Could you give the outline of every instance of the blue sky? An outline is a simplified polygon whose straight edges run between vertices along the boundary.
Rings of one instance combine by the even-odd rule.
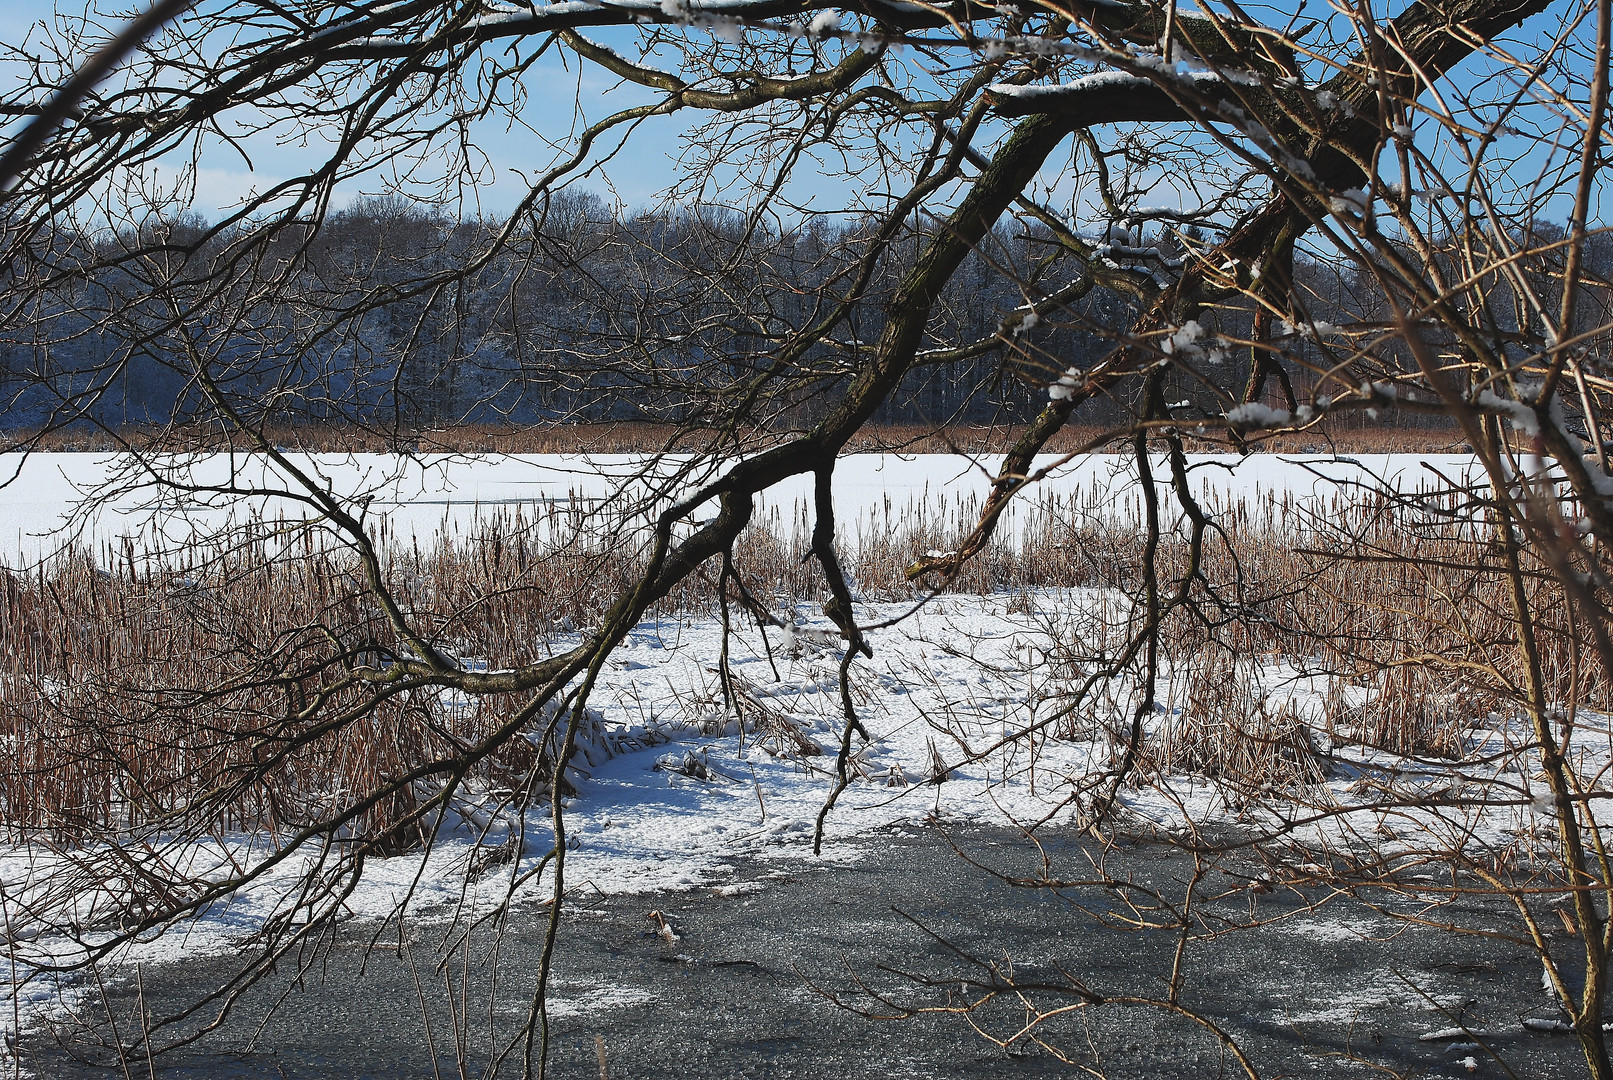
[[[210,218],[254,188],[262,189],[323,161],[320,145],[282,144],[259,136],[243,143],[252,165],[218,139],[208,145],[195,179],[196,209]],[[606,196],[612,191],[631,207],[649,203],[668,182],[684,121],[678,118],[657,118],[634,133],[632,153],[619,156],[607,167],[606,179],[584,185]],[[481,124],[477,142],[489,158],[493,182],[479,192],[481,210],[495,214],[506,212],[526,190],[518,174],[541,172],[555,154],[534,132],[501,122]],[[545,134],[563,138],[571,128],[573,99],[577,96],[576,65],[568,73],[555,58],[559,50],[551,51],[526,79],[531,103],[521,119]],[[6,0],[0,4],[0,41],[17,45],[37,22],[52,19],[58,0]],[[607,98],[609,83],[599,79],[598,69],[589,69],[582,93],[590,119],[598,119],[628,100],[620,92]],[[384,182],[375,176],[361,185],[351,185],[337,204],[362,194],[378,192]],[[82,11],[83,0],[65,0],[63,11]],[[121,0],[132,12],[135,0]]]
[[[569,72],[558,62],[559,50],[551,50],[526,78],[529,102],[520,119],[538,132],[500,122],[484,122],[476,133],[479,145],[489,160],[491,183],[479,191],[479,206],[467,206],[466,212],[506,213],[527,189],[519,174],[540,173],[555,157],[540,135],[563,140],[573,126],[573,101],[579,98],[593,121],[617,107],[646,100],[641,90],[611,90],[614,82],[589,65],[579,96],[575,63]],[[206,147],[195,181],[195,209],[211,218],[255,187],[261,189],[321,162],[320,145],[278,144],[265,136],[245,140],[251,165],[219,140]],[[680,134],[699,117],[691,114],[652,118],[635,131],[627,151],[613,158],[600,175],[583,181],[583,186],[636,208],[652,202],[671,179]],[[58,0],[5,0],[0,3],[0,41],[16,45],[34,22],[52,17]],[[830,209],[846,205],[848,197],[839,190],[842,182],[802,169],[794,192]],[[338,206],[356,196],[381,191],[386,180],[375,175],[338,193]],[[1068,157],[1056,155],[1043,176],[1051,183],[1069,185]],[[633,30],[597,31],[596,35],[626,52],[630,50]],[[1163,206],[1197,202],[1193,197],[1173,197],[1168,189],[1142,201]],[[1535,20],[1535,29],[1559,21],[1565,0]],[[1288,18],[1269,8],[1255,12],[1281,26]],[[83,0],[59,0],[64,11],[82,10]],[[105,0],[107,8],[120,3],[132,8],[142,0]]]
[[[487,155],[491,182],[478,191],[479,204],[465,207],[465,213],[505,214],[528,190],[520,174],[542,173],[556,155],[540,136],[547,135],[563,141],[573,128],[573,101],[581,100],[589,120],[598,120],[614,109],[650,99],[639,88],[615,88],[615,79],[587,64],[579,94],[576,62],[566,71],[555,49],[546,54],[525,80],[530,100],[520,119],[538,130],[485,121],[477,133],[479,148]],[[320,145],[280,145],[262,136],[242,140],[250,162],[216,137],[207,146],[194,176],[195,209],[211,219],[254,189],[260,190],[321,163]],[[672,179],[682,133],[705,117],[691,111],[667,117],[652,117],[635,129],[627,150],[611,159],[597,174],[581,180],[579,185],[634,209],[652,203]],[[855,204],[868,186],[857,177],[823,176],[803,160],[789,191],[790,196],[833,212]],[[0,39],[16,44],[35,21],[51,19],[59,2],[64,11],[82,11],[83,0],[0,0]],[[634,29],[592,30],[589,35],[630,54],[637,33]],[[387,185],[378,174],[338,192],[337,206],[361,194],[378,193]],[[1069,155],[1056,155],[1046,174],[1047,184],[1069,186]],[[142,0],[101,0],[106,6],[121,3],[132,8]],[[1176,204],[1175,196],[1149,201]],[[164,179],[171,183],[176,174],[172,169]],[[885,205],[876,194],[874,206]]]

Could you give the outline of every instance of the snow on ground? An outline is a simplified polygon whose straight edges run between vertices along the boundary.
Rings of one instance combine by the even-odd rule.
[[[734,683],[753,714],[767,714],[761,731],[740,732],[725,711],[718,666],[722,628],[713,616],[650,621],[635,629],[611,662],[591,700],[612,731],[651,748],[579,762],[578,795],[568,810],[567,882],[575,889],[617,893],[721,885],[734,858],[808,859],[843,727],[838,650],[824,643],[828,622],[804,608],[796,614],[821,633],[789,636],[738,628],[730,645]],[[1091,595],[1065,592],[993,597],[942,597],[871,637],[875,656],[852,664],[850,697],[874,740],[854,760],[856,777],[827,818],[825,858],[856,859],[859,839],[882,827],[936,817],[955,823],[1030,823],[1071,818],[1074,788],[1113,760],[1115,721],[1128,707],[1123,687],[1114,698],[1116,713],[1060,721],[1061,667],[1047,659]],[[1428,765],[1357,747],[1338,747],[1333,774],[1299,800],[1260,808],[1232,798],[1202,778],[1178,777],[1121,791],[1125,812],[1170,831],[1193,821],[1256,822],[1378,802],[1386,790],[1423,804],[1389,813],[1363,807],[1296,828],[1295,838],[1412,847],[1433,834],[1505,846],[1537,828],[1527,762],[1502,755],[1483,765]],[[298,458],[347,494],[371,493],[370,514],[387,517],[392,540],[435,533],[449,517],[467,524],[491,508],[606,496],[658,482],[641,474],[642,459],[545,457],[411,461],[394,458]],[[1224,505],[1276,493],[1323,499],[1379,478],[1407,488],[1471,473],[1471,457],[1295,458],[1194,458],[1204,492]],[[418,917],[449,917],[462,900],[485,909],[533,859],[466,881],[474,841],[464,833],[445,832],[431,853],[371,861],[345,908],[353,917],[383,919],[407,896]],[[843,528],[983,494],[996,461],[938,456],[861,455],[836,466],[838,511]],[[301,852],[229,900],[123,951],[120,967],[236,948],[266,921],[285,912],[304,863]],[[0,494],[0,561],[36,556],[74,493],[104,481],[111,466],[103,455],[37,455]],[[78,1006],[85,983],[25,979],[33,961],[66,959],[108,937],[106,928],[87,931],[79,943],[11,927],[16,952],[0,959],[0,985],[24,983],[14,1000],[24,1027]],[[1125,460],[1093,456],[1068,463],[1046,487],[1112,513],[1129,514]],[[7,913],[69,854],[14,847],[0,850]],[[1329,689],[1325,681],[1270,663],[1259,674],[1271,702],[1314,718]],[[263,837],[227,837],[200,848],[157,855],[184,860],[200,880],[229,863],[263,859],[270,850]],[[103,509],[89,521],[91,537],[139,534],[151,525],[136,493]],[[1460,806],[1451,795],[1507,774],[1520,794],[1499,807]],[[262,460],[209,458],[193,466],[216,482],[235,469],[261,482]],[[546,850],[548,826],[540,807],[524,821],[527,853]],[[1472,746],[1495,749],[1516,735],[1500,723],[1471,732]],[[860,605],[859,621],[878,624],[910,609],[896,603]],[[768,492],[772,506],[791,507],[808,495],[804,480]],[[114,899],[87,888],[70,898],[94,925],[94,908]],[[223,512],[191,505],[169,522],[216,520]],[[1588,751],[1598,762],[1612,760],[1605,731]],[[0,995],[0,1032],[12,1029],[12,1005]],[[1175,714],[1168,703],[1148,726],[1167,724]],[[518,897],[539,899],[544,888],[529,882]],[[286,509],[265,503],[253,509],[271,517]],[[1066,738],[1026,737],[1068,727]]]
[[[650,731],[672,741],[579,765],[578,789],[567,816],[567,882],[582,896],[721,886],[732,859],[810,860],[814,824],[832,784],[833,755],[842,729],[838,651],[799,635],[792,653],[776,632],[738,631],[730,644],[735,687],[773,718],[763,731],[740,732],[725,714],[717,667],[721,630],[716,618],[650,620],[636,629],[611,663],[592,699],[610,728],[650,743]],[[936,817],[952,823],[1005,824],[1070,819],[1072,786],[1111,761],[1113,718],[1098,717],[1075,738],[1027,740],[1020,736],[1056,715],[1062,685],[1045,655],[1056,646],[1060,616],[1083,602],[1078,594],[1046,593],[1023,597],[939,597],[904,621],[873,633],[874,658],[852,664],[850,696],[873,741],[855,760],[857,776],[826,819],[826,859],[856,860],[859,840],[886,826]],[[1335,774],[1304,800],[1262,810],[1232,802],[1202,778],[1182,777],[1121,792],[1126,811],[1170,831],[1192,822],[1229,822],[1377,802],[1385,784],[1409,796],[1431,790],[1433,802],[1385,817],[1367,808],[1298,831],[1301,838],[1417,846],[1434,832],[1503,845],[1534,827],[1529,805],[1481,809],[1440,803],[1438,795],[1451,789],[1453,770],[1352,747],[1338,749]],[[447,833],[430,854],[373,860],[344,909],[356,918],[385,919],[407,896],[416,918],[448,918],[463,899],[482,911],[504,893],[511,871],[529,870],[549,840],[541,807],[525,821],[527,860],[465,883],[473,842],[464,833]],[[299,857],[204,913],[123,951],[113,969],[236,948],[267,920],[286,911],[302,864]],[[25,986],[17,1002],[25,1027],[82,1004],[83,977],[63,985],[41,979]],[[269,853],[263,837],[239,837],[176,854],[201,879],[227,858],[249,863]],[[62,857],[36,849],[0,850],[0,874],[14,911],[41,867]],[[68,958],[81,946],[59,938],[34,939],[14,924],[16,975],[26,975],[30,959]],[[1270,694],[1289,701],[1326,692],[1288,669],[1270,667],[1264,674]],[[891,618],[910,607],[878,603],[858,612],[866,624]],[[95,894],[87,890],[72,899],[92,923]],[[548,887],[528,884],[518,898],[538,900]],[[932,784],[936,757],[947,767],[946,781]],[[0,998],[0,1029],[11,1025],[9,1003]],[[105,929],[87,932],[83,944],[107,940]],[[1500,739],[1505,732],[1475,731],[1475,740]],[[1168,706],[1150,723],[1164,723],[1173,714]]]

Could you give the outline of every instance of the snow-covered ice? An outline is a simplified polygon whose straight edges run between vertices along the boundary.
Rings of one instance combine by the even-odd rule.
[[[673,455],[653,463],[643,455],[576,455],[430,456],[289,454],[287,460],[385,528],[392,542],[404,545],[520,508],[531,518],[540,507],[667,504],[720,472],[722,466]],[[125,536],[148,540],[159,533],[172,542],[253,515],[269,520],[302,518],[305,509],[283,494],[235,498],[194,496],[153,505],[155,492],[138,474],[123,476],[128,459],[105,453],[0,455],[0,541],[0,564],[18,565],[77,541],[93,549]],[[1480,476],[1471,454],[1347,456],[1257,454],[1241,458],[1228,455],[1190,455],[1198,496],[1220,506],[1285,493],[1300,499],[1325,500],[1358,484],[1411,489]],[[859,523],[927,510],[931,515],[985,496],[1001,462],[1000,456],[861,454],[842,458],[833,474],[837,523],[843,535],[854,536]],[[1056,496],[1135,518],[1139,513],[1131,460],[1110,454],[1039,458],[1033,468],[1052,471],[1025,500]],[[259,491],[294,492],[297,486],[260,456],[213,454],[173,465],[176,478],[193,485],[237,485]],[[763,492],[759,521],[771,507],[786,515],[811,504],[811,477],[798,475]],[[69,510],[118,479],[129,483],[65,531]],[[1169,482],[1162,458],[1153,467],[1161,482]],[[1009,514],[1008,529],[1030,516]]]

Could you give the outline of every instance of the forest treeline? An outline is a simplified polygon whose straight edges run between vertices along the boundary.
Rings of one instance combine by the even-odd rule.
[[[312,224],[285,226],[268,247],[237,250],[236,233],[188,213],[122,230],[55,227],[35,248],[35,261],[8,274],[30,276],[27,311],[12,310],[0,348],[0,391],[7,431],[92,425],[121,429],[217,417],[210,394],[266,425],[348,423],[405,433],[433,425],[643,420],[714,425],[741,411],[782,426],[809,422],[840,396],[884,328],[894,293],[920,250],[923,222],[871,257],[872,223],[823,216],[789,230],[730,211],[706,208],[623,212],[592,194],[558,192],[530,222],[455,219],[433,205],[396,196],[363,199]],[[1017,422],[1035,414],[1059,373],[1087,368],[1125,339],[1142,299],[1102,287],[1074,288],[1056,234],[1031,219],[998,225],[939,298],[919,362],[873,419],[898,424]],[[1382,326],[1382,313],[1361,305],[1377,292],[1326,261],[1297,256],[1289,289],[1306,321],[1333,326]],[[1136,226],[1086,238],[1145,283],[1150,264],[1165,271],[1193,256],[1198,230]],[[1215,315],[1233,385],[1246,377],[1253,352],[1237,344],[1273,333],[1236,302]],[[1267,394],[1303,399],[1316,371],[1290,340]],[[1227,404],[1183,382],[1171,388],[1172,408],[1217,417]],[[1613,269],[1613,241],[1593,238],[1588,268],[1605,281]],[[1124,420],[1132,403],[1108,398],[1086,406],[1088,421]],[[804,353],[789,349],[793,332],[828,319],[833,330]],[[1305,335],[1278,320],[1276,334]],[[1080,298],[1047,306],[1063,290]]]

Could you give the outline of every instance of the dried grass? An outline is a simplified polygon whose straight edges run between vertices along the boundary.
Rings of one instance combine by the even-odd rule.
[[[674,449],[697,453],[715,444],[715,433],[672,425],[634,421],[508,425],[474,424],[404,429],[323,423],[268,428],[264,433],[272,444],[290,450],[314,453],[459,453],[538,454],[561,453],[646,453]],[[1430,453],[1463,450],[1462,437],[1455,427],[1421,427],[1338,418],[1318,427],[1263,439],[1250,447],[1257,452],[1306,453]],[[28,445],[40,452],[114,452],[126,449],[253,449],[213,428],[129,428],[117,431],[74,427],[43,432],[0,430],[0,446]],[[1024,431],[1023,425],[972,425],[870,424],[853,437],[844,452],[960,453],[1004,453]],[[1099,444],[1116,429],[1088,423],[1069,423],[1044,446],[1045,453],[1073,453]],[[741,432],[742,446],[775,445],[800,432],[781,428]],[[1187,437],[1189,452],[1226,452],[1226,442]]]
[[[1309,723],[1285,703],[1275,705],[1261,690],[1258,674],[1229,654],[1214,649],[1206,662],[1191,664],[1183,705],[1167,722],[1159,726],[1147,749],[1149,769],[1156,774],[1191,774],[1212,778],[1245,798],[1271,794],[1304,796],[1327,776],[1326,748],[1318,746]]]
[[[227,551],[84,552],[25,575],[0,571],[0,821],[68,843],[114,830],[151,830],[184,816],[216,828],[288,829],[317,818],[349,793],[391,784],[506,723],[524,703],[501,696],[457,701],[427,689],[402,693],[320,730],[295,716],[347,658],[373,662],[399,646],[349,558],[311,543],[288,550],[279,523],[245,530]],[[1506,592],[1485,530],[1453,512],[1454,500],[1417,510],[1374,499],[1306,511],[1286,497],[1217,508],[1226,532],[1206,548],[1198,613],[1178,612],[1164,626],[1164,654],[1177,658],[1190,709],[1151,752],[1159,768],[1203,772],[1272,791],[1313,782],[1316,774],[1298,719],[1267,707],[1236,684],[1250,657],[1284,658],[1362,691],[1336,695],[1328,718],[1336,737],[1409,754],[1458,756],[1466,726],[1517,696]],[[588,627],[640,568],[641,553],[579,504],[555,504],[533,519],[508,514],[426,546],[393,547],[386,574],[419,624],[446,650],[496,669],[548,656],[562,635]],[[980,594],[1083,587],[1080,624],[1047,661],[1071,677],[1104,661],[1138,625],[1138,609],[1126,598],[1138,585],[1142,538],[1096,489],[1042,502],[1022,536],[996,541],[951,587]],[[919,596],[903,571],[921,551],[954,546],[979,512],[968,498],[924,509],[887,504],[843,525],[843,543],[863,597]],[[804,506],[765,516],[741,538],[733,560],[749,592],[784,616],[828,597],[808,550],[810,523]],[[1580,656],[1569,611],[1546,573],[1530,580],[1552,700],[1605,711],[1613,707],[1607,683]],[[554,760],[554,725],[537,724],[465,778],[480,791],[529,798]],[[400,848],[418,840],[404,828],[440,781],[406,785],[352,823],[351,835]],[[747,692],[737,704],[748,730],[780,752],[811,753],[803,730],[771,703]],[[657,615],[712,612],[721,600],[715,574],[697,575],[660,603]],[[1165,573],[1181,574],[1188,558],[1182,536],[1168,533],[1159,556]],[[340,691],[322,716],[359,703],[359,690]],[[1065,735],[1088,725],[1072,714]]]

